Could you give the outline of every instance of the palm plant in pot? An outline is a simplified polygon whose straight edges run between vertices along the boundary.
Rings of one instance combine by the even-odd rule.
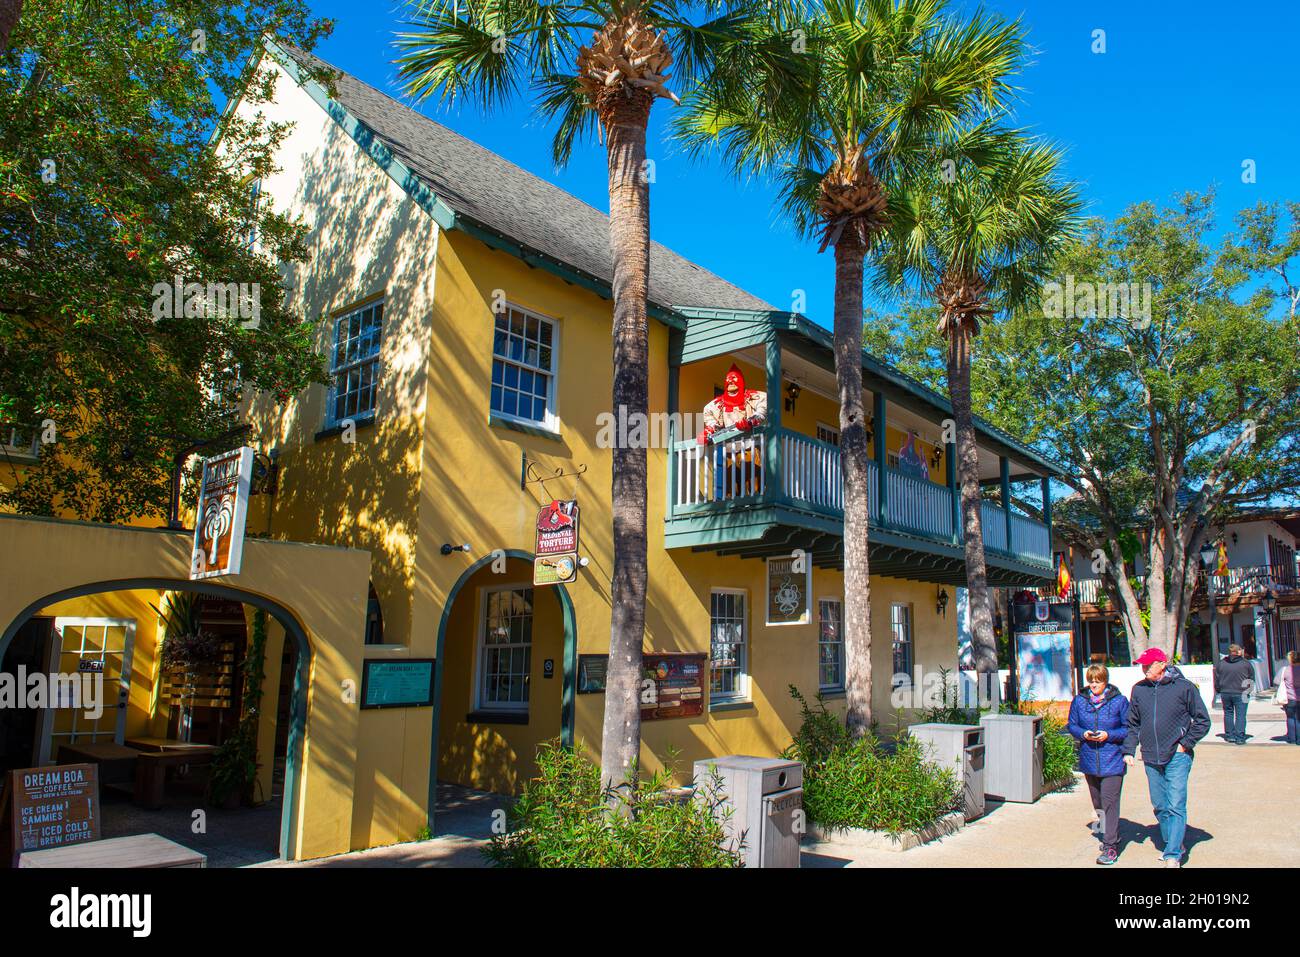
[[[163,639],[158,652],[162,673],[182,672],[181,708],[178,729],[181,740],[189,740],[191,714],[201,672],[220,658],[221,642],[216,636],[203,630],[200,619],[200,595],[188,592],[168,592],[165,597],[165,610],[153,607],[163,622]]]

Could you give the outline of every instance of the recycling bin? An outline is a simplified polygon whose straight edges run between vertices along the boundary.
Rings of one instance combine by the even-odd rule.
[[[985,733],[986,756],[985,777],[986,797],[1010,802],[1033,803],[1043,794],[1045,743],[1042,727],[1043,718],[1037,715],[991,714],[980,717]]]
[[[983,727],[948,723],[924,723],[910,726],[908,734],[928,746],[931,759],[943,766],[952,768],[961,787],[962,803],[966,821],[973,820],[985,814],[985,751]]]
[[[766,868],[798,868],[800,864],[800,841],[803,831],[802,789],[803,763],[788,760],[739,755],[695,761],[694,772],[697,797],[707,789],[716,772],[721,801],[715,811],[723,821],[729,847],[735,849],[742,844],[743,866]],[[730,817],[724,817],[726,807],[732,810]]]

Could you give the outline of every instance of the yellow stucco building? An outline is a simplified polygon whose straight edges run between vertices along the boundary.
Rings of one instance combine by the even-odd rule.
[[[604,694],[581,685],[579,671],[596,675],[610,635],[611,430],[611,272],[605,215],[344,73],[327,89],[302,72],[323,64],[300,51],[270,47],[265,62],[277,72],[276,97],[259,108],[270,122],[293,125],[257,194],[310,225],[310,258],[287,271],[290,301],[320,320],[318,347],[329,359],[335,382],[280,402],[263,395],[249,401],[250,443],[276,465],[275,492],[252,498],[248,534],[369,553],[369,596],[346,647],[321,649],[303,680],[305,752],[332,784],[300,794],[302,820],[340,821],[288,853],[311,855],[410,840],[428,823],[438,781],[512,793],[533,773],[536,745],[554,737],[599,748]],[[680,777],[697,758],[734,753],[777,755],[799,725],[791,685],[836,707],[843,676],[837,389],[829,333],[800,315],[779,310],[656,244],[651,253],[648,593],[645,652],[700,654],[707,665],[700,714],[644,722],[641,764],[658,770],[675,754]],[[945,399],[864,353],[873,447],[871,535],[874,715],[885,733],[912,717],[891,704],[892,675],[957,667],[955,588],[965,581]],[[1051,576],[1050,513],[1043,500],[1053,466],[1010,436],[980,425],[980,471],[991,492],[982,514],[992,585],[1035,585]],[[315,709],[314,701],[363,676],[364,661],[436,660],[432,707]],[[567,585],[533,586],[537,512],[555,500],[580,504],[580,569]],[[701,447],[695,415],[717,396],[733,362],[767,401],[767,419],[752,432]],[[285,629],[273,626],[266,660],[280,663]],[[268,667],[267,697],[284,684]]]

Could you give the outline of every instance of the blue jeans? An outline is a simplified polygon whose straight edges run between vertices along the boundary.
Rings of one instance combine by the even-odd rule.
[[[1224,713],[1225,739],[1231,742],[1236,741],[1245,743],[1246,738],[1246,716],[1248,701],[1243,693],[1226,693],[1220,692],[1220,698]]]
[[[1166,765],[1145,764],[1151,801],[1159,824],[1163,843],[1162,859],[1181,859],[1183,852],[1183,842],[1186,829],[1186,804],[1189,774],[1193,763],[1193,756],[1179,749]]]
[[[1286,727],[1287,743],[1300,745],[1300,700],[1287,703],[1284,707],[1284,712],[1286,716]]]

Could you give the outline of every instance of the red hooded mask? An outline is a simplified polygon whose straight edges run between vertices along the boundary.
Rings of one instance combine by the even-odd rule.
[[[722,409],[729,411],[738,411],[744,408],[747,392],[743,374],[737,365],[733,363],[724,378],[724,391],[720,397]],[[726,384],[731,381],[733,377],[737,380],[738,390],[734,396],[730,395],[725,388]]]

